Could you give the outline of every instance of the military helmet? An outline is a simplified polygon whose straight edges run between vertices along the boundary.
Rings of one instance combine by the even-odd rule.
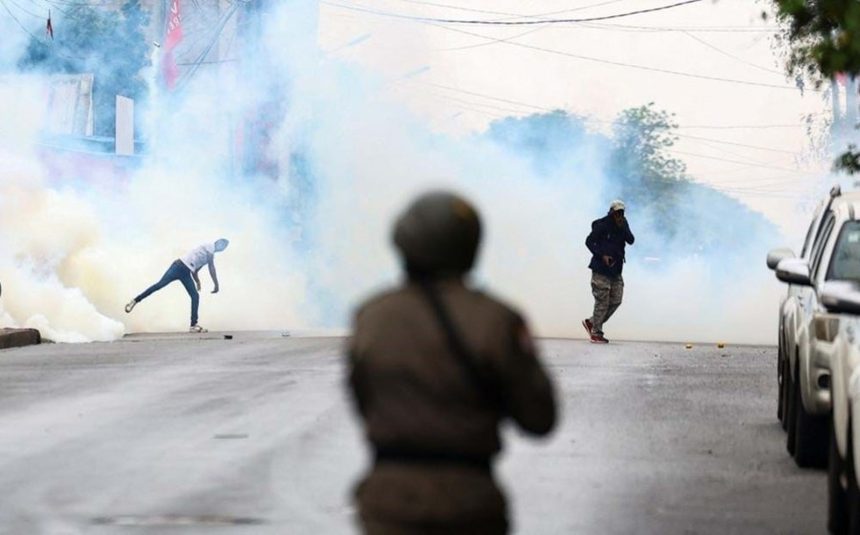
[[[416,270],[428,275],[449,274],[461,274],[469,271],[473,265],[481,237],[481,223],[476,209],[466,200],[450,192],[438,191],[423,194],[417,198],[397,220],[394,229],[393,240],[405,261],[407,269]]]

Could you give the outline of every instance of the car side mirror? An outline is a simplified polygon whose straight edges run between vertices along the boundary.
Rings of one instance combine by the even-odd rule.
[[[830,312],[860,315],[860,287],[855,283],[844,281],[832,281],[824,284],[819,294],[822,305]]]
[[[768,269],[775,270],[778,264],[783,260],[789,258],[795,258],[795,254],[791,249],[787,248],[778,248],[772,250],[768,252],[766,261]]]
[[[803,286],[812,286],[810,276],[809,267],[805,260],[796,258],[788,258],[779,262],[776,268],[776,275],[779,280],[786,283]]]

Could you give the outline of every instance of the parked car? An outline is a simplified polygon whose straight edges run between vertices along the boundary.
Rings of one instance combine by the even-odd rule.
[[[857,462],[860,445],[860,222],[854,221],[852,226],[844,229],[836,250],[851,249],[848,253],[837,252],[839,266],[834,268],[841,280],[825,284],[820,293],[822,303],[831,314],[822,316],[817,320],[816,335],[820,340],[821,351],[827,353],[831,364],[831,397],[830,442],[828,466],[828,527],[832,533],[860,533],[860,485],[858,481]]]
[[[839,279],[836,245],[844,229],[854,225],[855,214],[860,214],[860,191],[844,194],[835,187],[828,198],[820,205],[809,228],[801,255],[795,258],[784,250],[773,250],[768,257],[768,265],[775,269],[778,279],[791,285],[780,309],[778,375],[780,386],[780,415],[788,432],[786,447],[800,467],[823,467],[827,464],[829,438],[828,421],[831,405],[829,353],[816,336],[816,320],[828,314],[820,300],[819,292],[825,282]]]

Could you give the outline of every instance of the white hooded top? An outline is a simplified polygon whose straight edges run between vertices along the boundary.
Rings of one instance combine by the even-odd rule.
[[[197,247],[179,259],[193,272],[195,272],[203,266],[207,264],[213,259],[215,251],[215,247],[214,242],[201,245]]]

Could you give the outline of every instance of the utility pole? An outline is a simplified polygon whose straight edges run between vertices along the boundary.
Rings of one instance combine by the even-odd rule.
[[[841,108],[841,98],[838,79],[834,77],[831,80],[830,88],[831,90],[832,110],[831,137],[835,139],[838,138],[842,129],[843,116]]]
[[[858,80],[853,76],[848,79],[846,86],[846,126],[847,134],[852,140],[855,136],[855,130],[858,124],[858,114],[860,114],[860,110],[858,110]]]

